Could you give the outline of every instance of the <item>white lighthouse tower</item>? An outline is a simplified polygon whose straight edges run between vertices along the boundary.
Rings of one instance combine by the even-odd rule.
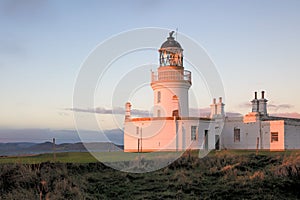
[[[165,117],[176,116],[189,117],[188,91],[192,84],[191,79],[191,71],[184,70],[183,63],[183,50],[180,44],[173,38],[174,31],[171,31],[167,40],[161,46],[159,50],[159,63],[160,65],[157,72],[152,72],[152,77],[151,86],[154,92],[154,102],[153,117]]]
[[[212,119],[208,118],[194,117],[189,117],[189,106],[188,91],[192,84],[191,79],[191,72],[184,69],[183,64],[183,50],[180,44],[173,38],[174,31],[171,31],[167,39],[158,50],[159,54],[159,66],[156,72],[152,72],[151,86],[154,93],[154,102],[153,117],[144,117],[134,118],[131,114],[131,104],[126,102],[126,109],[124,127],[124,152],[141,152],[164,151],[183,151],[187,149],[210,149],[214,148],[215,135],[214,132],[209,133],[209,129]],[[221,98],[220,101],[216,106],[216,115],[223,110],[224,105]]]

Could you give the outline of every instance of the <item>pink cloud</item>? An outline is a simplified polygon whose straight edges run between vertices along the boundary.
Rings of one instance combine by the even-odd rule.
[[[294,112],[286,112],[284,113],[273,113],[269,115],[272,116],[283,117],[292,118],[300,118],[300,113]]]
[[[190,108],[189,112],[190,116],[192,116],[199,117],[197,116],[204,117],[209,117],[210,115],[210,108],[208,107],[204,107],[206,108],[198,108],[200,109],[194,108]],[[232,112],[228,111],[230,112],[225,112],[225,115],[229,117],[237,117],[242,116],[242,114],[237,112]]]

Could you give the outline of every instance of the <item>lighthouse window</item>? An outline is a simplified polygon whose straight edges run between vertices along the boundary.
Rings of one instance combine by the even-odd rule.
[[[192,141],[196,141],[197,137],[196,133],[197,127],[198,126],[191,126],[191,139]]]
[[[240,142],[240,129],[236,128],[234,128],[234,142]]]
[[[157,96],[157,103],[160,103],[161,101],[161,93],[162,92],[158,91]]]
[[[161,111],[159,110],[157,110],[157,117],[160,117],[161,113]]]
[[[278,136],[278,132],[271,132],[271,142],[278,142],[279,140]]]

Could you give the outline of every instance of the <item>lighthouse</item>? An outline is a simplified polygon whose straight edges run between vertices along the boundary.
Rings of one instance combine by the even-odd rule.
[[[251,112],[243,116],[226,116],[225,111],[225,105],[221,96],[218,101],[214,98],[210,106],[211,110],[210,117],[193,116],[189,116],[189,89],[192,85],[191,72],[184,69],[183,56],[183,49],[173,36],[174,32],[173,30],[162,44],[158,50],[158,66],[156,70],[151,72],[151,87],[154,93],[153,112],[153,116],[141,117],[135,118],[130,109],[135,106],[129,102],[125,103],[124,138],[124,152],[140,152],[173,151],[181,152],[190,149],[197,149],[204,152],[214,149],[265,149],[274,150],[299,149],[300,133],[300,119],[272,116],[267,113],[267,104],[268,100],[265,97],[265,91],[261,91],[261,98],[258,99],[256,91],[254,98],[251,102],[252,106]],[[186,51],[191,51],[194,49],[186,49]]]
[[[161,46],[159,50],[159,66],[156,72],[152,72],[151,86],[153,90],[154,94],[154,100],[153,117],[164,117],[179,116],[188,117],[189,115],[188,91],[192,84],[191,77],[191,72],[184,69],[183,62],[183,50],[180,44],[173,38],[174,31],[171,31],[167,39]]]
[[[125,104],[126,111],[124,125],[124,152],[142,152],[165,151],[183,151],[187,149],[210,149],[214,148],[215,137],[214,132],[210,132],[211,123],[215,121],[210,118],[192,117],[189,116],[189,90],[192,84],[191,76],[191,72],[184,68],[183,49],[173,36],[175,31],[171,31],[166,40],[162,44],[158,50],[158,66],[156,70],[151,72],[151,87],[154,93],[153,112],[153,117],[144,117],[134,118],[131,114],[131,102]],[[221,98],[219,103],[215,106],[217,114],[223,110],[224,105]],[[212,130],[215,130],[213,126]]]

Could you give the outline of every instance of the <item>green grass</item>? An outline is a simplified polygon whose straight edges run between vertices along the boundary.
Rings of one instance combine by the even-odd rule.
[[[48,154],[43,154],[27,156],[16,156],[4,157],[0,158],[0,163],[16,163],[33,164],[45,162],[55,162],[53,161],[65,163],[69,162],[74,163],[90,163],[97,162],[97,161],[90,153],[86,152],[70,152],[68,153],[56,153],[56,159],[54,160],[53,154],[47,153]]]
[[[66,153],[56,153],[56,157],[55,161],[52,153],[26,156],[18,156],[0,157],[0,163],[16,163],[33,164],[45,162],[50,162],[73,163],[92,163],[100,161],[103,162],[110,162],[127,161],[136,160],[141,158],[149,160],[157,159],[157,158],[161,159],[173,157],[175,159],[179,157],[183,152],[166,152],[144,153],[136,153],[114,152],[97,152],[93,153],[93,155],[88,152],[70,152]],[[234,156],[243,155],[248,155],[257,153],[255,150],[223,150],[221,151],[212,151],[207,155],[211,156],[236,155]],[[288,156],[293,153],[300,153],[300,150],[290,150],[286,151],[272,152],[266,150],[264,151],[259,151],[258,154],[259,155],[273,156],[278,155]],[[199,156],[199,151],[191,151],[192,156]]]
[[[18,156],[0,157],[0,163],[16,163],[33,164],[45,162],[50,162],[73,163],[92,163],[100,161],[103,162],[111,162],[126,161],[137,160],[142,158],[152,160],[158,158],[168,158],[172,157],[177,158],[183,153],[181,152],[166,152],[144,153],[137,153],[115,152],[96,152],[92,153],[86,152],[70,152],[66,153],[56,153],[56,159],[54,159],[54,155],[51,153],[35,155],[25,156]]]

